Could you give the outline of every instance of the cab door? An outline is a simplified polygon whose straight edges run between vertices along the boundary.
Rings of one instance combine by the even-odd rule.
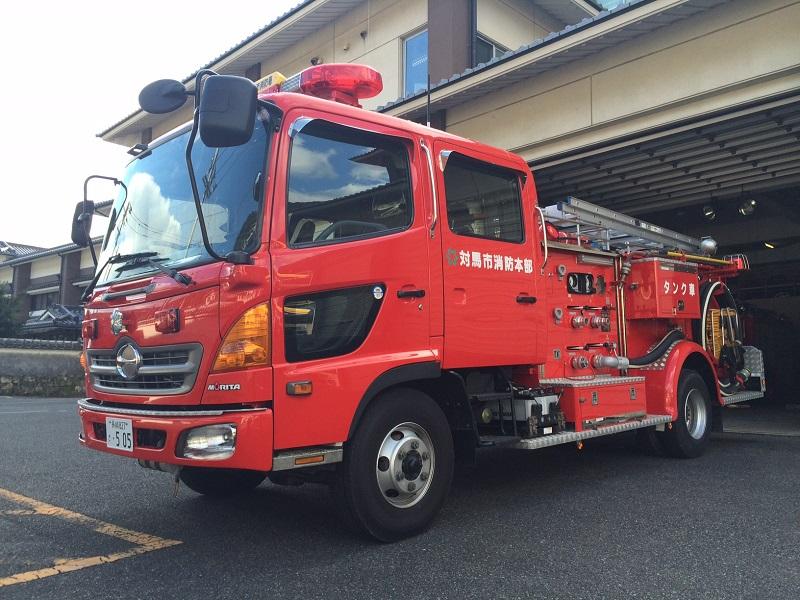
[[[532,185],[516,163],[509,162],[505,157],[489,156],[470,148],[440,142],[436,146],[439,168],[437,173],[442,237],[444,296],[444,366],[450,368],[477,366],[529,364],[537,357],[541,323],[541,309],[538,303],[534,240],[538,238],[533,217],[533,206],[526,207],[522,197],[525,186]]]
[[[361,121],[310,111],[287,113],[284,147],[275,188],[271,239],[272,281],[272,321],[275,433],[275,449],[334,443],[345,440],[356,407],[372,382],[391,368],[408,363],[434,361],[429,332],[429,304],[428,233],[424,203],[427,197],[417,176],[422,159],[413,139],[402,132],[377,126],[372,131]]]

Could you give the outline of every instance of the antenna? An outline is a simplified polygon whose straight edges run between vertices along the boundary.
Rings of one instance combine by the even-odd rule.
[[[430,107],[431,95],[430,90],[431,92],[431,87],[430,83],[431,81],[429,69],[428,70],[427,77],[426,100],[426,123],[429,128],[431,125],[431,116]]]

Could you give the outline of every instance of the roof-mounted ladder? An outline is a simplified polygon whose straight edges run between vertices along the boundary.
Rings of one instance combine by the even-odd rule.
[[[561,231],[575,235],[578,245],[583,244],[582,240],[587,240],[594,245],[609,251],[642,250],[680,250],[686,252],[699,252],[701,248],[701,240],[644,221],[570,196],[566,200],[542,209],[545,219]]]

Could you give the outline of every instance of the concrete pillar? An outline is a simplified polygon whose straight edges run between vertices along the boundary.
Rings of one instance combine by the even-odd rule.
[[[26,319],[30,309],[30,297],[27,293],[30,285],[30,281],[31,263],[23,263],[14,266],[13,283],[13,294],[18,300],[19,306],[22,313]]]
[[[476,0],[428,0],[428,56],[430,77],[433,84],[473,66],[474,56],[473,50],[476,27],[475,6]]]
[[[79,281],[80,269],[81,252],[73,252],[62,255],[61,260],[60,304],[71,306],[80,304],[80,292],[72,283]]]

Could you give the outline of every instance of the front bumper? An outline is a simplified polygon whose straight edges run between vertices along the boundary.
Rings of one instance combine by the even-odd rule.
[[[162,409],[148,405],[113,407],[97,405],[89,399],[78,400],[81,428],[80,443],[90,448],[130,458],[184,466],[197,466],[271,471],[273,466],[273,411],[269,408],[219,409],[178,410]],[[206,460],[190,459],[177,456],[176,451],[181,434],[189,429],[220,423],[231,423],[237,425],[236,446],[233,455],[223,460]],[[131,419],[133,427],[134,439],[132,452],[108,448],[104,437],[107,417]]]

